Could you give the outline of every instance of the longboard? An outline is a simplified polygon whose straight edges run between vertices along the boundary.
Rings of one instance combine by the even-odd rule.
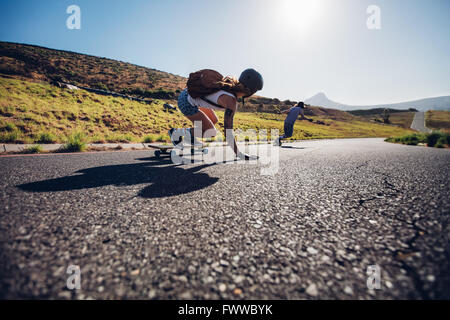
[[[159,158],[162,154],[167,154],[175,149],[177,149],[181,151],[181,157],[184,149],[175,148],[175,146],[173,145],[165,145],[151,144],[147,144],[148,148],[156,149],[154,153],[155,157]],[[188,146],[187,150],[190,150],[190,153],[193,154],[197,153],[208,154],[208,149],[203,147],[204,146],[198,147]]]

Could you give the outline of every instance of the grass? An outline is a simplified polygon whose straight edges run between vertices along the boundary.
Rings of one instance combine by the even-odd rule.
[[[39,134],[37,139],[36,140],[37,143],[47,144],[51,144],[56,142],[57,140],[55,136],[51,133],[47,132],[44,132]]]
[[[399,113],[392,113],[389,118],[390,122],[395,125],[398,125],[404,128],[410,128],[411,125],[415,115],[415,112],[401,112]]]
[[[162,142],[170,142],[166,131],[172,127],[178,128],[190,126],[190,122],[179,112],[169,113],[164,111],[163,105],[168,100],[154,100],[150,105],[121,98],[98,95],[81,90],[71,90],[55,87],[45,83],[39,83],[0,77],[0,143],[67,143],[66,138],[74,132],[83,133],[83,142],[90,143]],[[343,138],[360,137],[384,137],[405,135],[414,131],[396,126],[373,123],[344,112],[326,113],[324,108],[311,109],[316,113],[312,119],[323,121],[324,125],[302,121],[296,121],[293,139]],[[238,112],[234,119],[235,128],[243,130],[278,129],[282,134],[285,114]],[[223,112],[217,112],[219,121],[216,127],[223,133]],[[220,141],[219,137],[210,141]],[[175,101],[168,101],[175,105]]]
[[[81,152],[85,150],[86,148],[86,144],[84,135],[82,133],[78,132],[79,133],[74,133],[68,136],[67,139],[66,143],[57,151],[61,152]]]
[[[450,111],[438,111],[430,110],[432,111],[427,111],[425,115],[425,122],[427,127],[436,130],[438,130],[446,132],[450,132]]]
[[[163,142],[169,142],[170,140],[169,136],[167,135],[161,134],[157,135],[153,134],[148,134],[150,135],[146,135],[143,139],[143,142],[146,143]]]
[[[148,135],[147,135],[143,138],[143,142],[146,143],[151,143],[156,142],[156,135],[150,134]]]
[[[391,125],[377,124],[365,121],[360,118],[354,117],[350,119],[330,119],[326,117],[316,116],[308,116],[315,121],[319,120],[324,122],[325,125],[316,124],[306,121],[296,121],[294,128],[294,133],[290,140],[312,139],[331,138],[373,137],[385,137],[414,132],[412,130],[406,129]],[[269,129],[278,129],[281,135],[284,131],[284,121],[286,115],[253,113],[237,113],[234,122],[236,127],[243,130],[254,129],[259,130],[264,129],[268,130],[269,137],[270,135]],[[223,124],[223,112],[218,112],[219,124]]]
[[[34,146],[29,146],[29,147],[22,151],[22,153],[27,154],[36,154],[44,152],[42,146],[38,145],[32,145]]]
[[[134,135],[128,133],[124,134],[120,133],[114,133],[107,135],[105,138],[106,142],[111,143],[119,142],[122,143],[129,143],[135,141],[136,141],[136,139]]]
[[[435,147],[442,148],[446,146],[444,145],[450,146],[450,132],[445,133],[443,132],[436,131],[429,134],[427,136],[427,145],[431,147]]]
[[[391,137],[386,139],[387,142],[391,142],[404,144],[409,145],[417,145],[420,143],[426,143],[426,134],[422,134],[415,133],[411,134],[397,137]]]
[[[5,143],[18,143],[20,134],[16,131],[12,131],[14,132],[4,132],[0,133],[0,142]]]
[[[11,123],[9,123],[7,122],[4,127],[4,131],[11,132],[17,131],[17,128],[15,124]]]
[[[399,143],[409,145],[425,144],[429,147],[433,147],[442,148],[450,146],[450,133],[446,132],[435,131],[431,133],[416,133],[402,136],[386,138],[388,139],[384,140],[388,142]]]
[[[75,130],[85,133],[87,142],[141,142],[146,134],[156,135],[155,140],[160,141],[168,141],[167,130],[173,126],[178,127],[188,126],[188,120],[179,113],[172,114],[164,112],[163,105],[166,101],[156,100],[150,105],[145,104],[121,98],[98,95],[81,90],[72,91],[55,87],[42,83],[34,83],[20,80],[3,78],[0,77],[0,131],[2,142],[13,143],[17,140],[27,140],[31,143],[64,143],[65,137]],[[12,135],[5,129],[6,123],[17,127],[17,134]]]
[[[161,134],[156,137],[156,142],[170,142],[170,137],[167,135]]]
[[[396,113],[391,113],[389,117],[389,120],[392,125],[395,125],[399,126],[403,128],[410,128],[411,125],[415,115],[415,112],[394,112]],[[362,118],[368,121],[375,121],[382,122],[382,115],[383,114],[380,113],[376,114],[369,114],[361,115]]]
[[[6,121],[0,121],[0,142],[7,143],[15,143],[20,140],[20,132],[15,124],[11,122],[9,122],[5,120]]]

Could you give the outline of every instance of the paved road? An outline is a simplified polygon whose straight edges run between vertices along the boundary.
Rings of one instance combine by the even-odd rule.
[[[417,131],[429,133],[433,131],[432,130],[426,127],[425,124],[425,112],[416,112],[412,123],[411,125],[411,129],[417,130]]]
[[[91,144],[87,144],[88,147],[105,149],[106,148],[111,149],[116,148],[120,146],[125,149],[145,149],[145,146],[141,143],[107,143],[97,144],[93,143]],[[17,152],[25,150],[30,147],[37,145],[35,144],[0,144],[0,152]],[[48,151],[54,151],[59,149],[65,145],[63,144],[40,144],[43,150]]]
[[[300,142],[280,150],[280,169],[274,176],[259,175],[262,165],[241,163],[213,165],[201,164],[174,165],[167,159],[158,160],[148,151],[17,157],[0,157],[0,246],[0,298],[17,298],[196,299],[266,299],[343,299],[450,298],[449,251],[449,150],[384,143],[380,138]],[[81,269],[81,290],[69,291],[66,287],[68,265],[78,265]],[[367,267],[375,264],[381,269],[380,290],[367,289]]]

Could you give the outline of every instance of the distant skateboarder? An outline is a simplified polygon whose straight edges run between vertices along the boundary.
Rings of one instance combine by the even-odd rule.
[[[283,145],[281,140],[291,137],[293,134],[294,126],[295,122],[299,116],[300,114],[300,119],[303,120],[307,120],[311,122],[312,120],[313,119],[306,118],[304,115],[304,111],[305,105],[303,102],[299,102],[297,105],[289,109],[282,112],[283,113],[288,114],[285,120],[284,125],[284,134],[277,139],[274,144],[275,146],[279,146]]]

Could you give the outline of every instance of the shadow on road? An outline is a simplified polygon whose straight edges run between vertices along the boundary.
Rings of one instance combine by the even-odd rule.
[[[297,149],[305,149],[305,147],[301,147],[287,146],[281,146],[281,148]]]
[[[73,175],[64,177],[40,181],[20,185],[16,186],[21,190],[33,192],[48,192],[78,190],[101,187],[110,185],[121,186],[128,186],[140,184],[152,183],[140,191],[137,195],[146,198],[155,198],[180,195],[205,188],[217,182],[219,178],[214,178],[205,173],[199,171],[213,164],[206,164],[192,167],[185,169],[178,165],[174,165],[169,158],[165,158],[159,159],[155,157],[139,159],[145,163],[105,166],[80,170]]]

